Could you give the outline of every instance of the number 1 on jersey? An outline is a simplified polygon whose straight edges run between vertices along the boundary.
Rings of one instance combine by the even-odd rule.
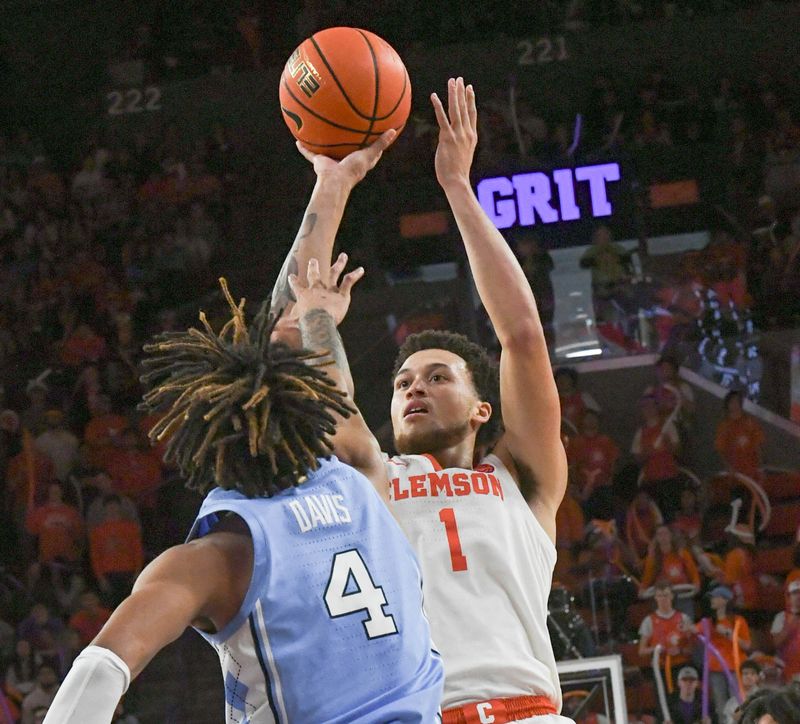
[[[467,560],[462,551],[455,515],[454,508],[442,508],[439,513],[439,518],[445,527],[450,553],[452,570],[456,572],[460,571],[464,571],[468,569]]]

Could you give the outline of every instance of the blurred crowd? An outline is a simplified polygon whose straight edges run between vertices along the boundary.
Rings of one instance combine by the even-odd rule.
[[[189,78],[209,73],[261,68],[271,65],[281,65],[299,42],[321,28],[353,24],[353,18],[369,17],[371,30],[391,39],[393,44],[400,52],[417,45],[437,47],[457,40],[464,42],[512,35],[511,29],[524,28],[532,34],[582,30],[603,25],[719,14],[764,4],[764,0],[548,0],[536,3],[506,3],[491,1],[467,4],[454,2],[434,5],[418,0],[387,6],[387,12],[376,12],[375,3],[362,0],[306,0],[296,5],[284,7],[255,0],[241,0],[222,6],[212,0],[189,0],[168,5],[158,3],[142,4],[135,14],[138,21],[128,39],[111,59],[112,63],[141,62],[145,64],[145,77],[150,82]]]
[[[228,223],[228,190],[233,180],[229,165],[230,150],[218,131],[189,145],[172,128],[156,138],[137,136],[132,145],[113,145],[91,138],[77,152],[72,167],[55,168],[42,146],[24,132],[0,140],[3,163],[0,167],[0,491],[0,658],[4,675],[2,713],[28,724],[40,721],[71,661],[96,634],[113,609],[129,592],[134,579],[149,558],[181,539],[196,502],[187,498],[187,514],[181,518],[182,482],[162,460],[163,446],[152,447],[145,436],[154,422],[136,411],[140,396],[138,364],[143,344],[152,334],[186,324],[216,285],[211,266],[219,256]],[[133,724],[134,719],[120,708],[116,721]]]
[[[698,686],[705,666],[709,667],[713,722],[729,723],[740,700],[759,686],[777,687],[800,677],[800,470],[772,469],[762,457],[766,431],[758,420],[743,410],[743,392],[728,392],[716,430],[714,446],[721,473],[702,481],[686,464],[696,446],[694,431],[695,398],[691,387],[680,378],[677,361],[665,356],[656,363],[652,383],[639,393],[639,423],[627,450],[621,449],[595,398],[581,386],[579,375],[573,368],[556,368],[555,377],[561,400],[564,439],[570,464],[570,486],[557,518],[558,556],[551,610],[551,632],[556,650],[563,658],[622,651],[631,682],[641,675],[651,694],[629,700],[641,715],[654,707],[654,670],[667,684],[675,721],[699,722],[701,701]],[[693,715],[676,719],[680,699],[693,702]],[[778,508],[788,516],[786,522],[775,525]],[[661,645],[660,654],[653,664],[654,648]]]

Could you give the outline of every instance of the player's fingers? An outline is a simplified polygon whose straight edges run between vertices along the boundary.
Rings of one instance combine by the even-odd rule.
[[[448,112],[451,126],[455,129],[460,128],[460,116],[458,112],[458,103],[456,91],[456,83],[455,79],[451,78],[448,81]]]
[[[430,97],[434,110],[438,125],[442,131],[450,129],[450,125],[441,101],[436,93],[432,93]]]
[[[307,160],[313,164],[314,160],[319,154],[312,152],[304,146],[302,144],[300,141],[296,141],[296,146],[298,150]]]
[[[307,271],[307,279],[309,288],[314,286],[316,284],[321,282],[321,274],[318,260],[312,257],[309,261]]]
[[[458,116],[458,127],[461,128],[468,123],[468,118],[465,87],[463,77],[459,76],[456,80],[455,94],[456,104],[456,108],[455,109]]]
[[[293,274],[289,274],[287,278],[287,282],[296,299],[297,295],[298,289],[303,288],[301,284],[297,275]]]
[[[371,144],[370,149],[379,155],[389,146],[397,135],[397,131],[394,129],[390,129],[386,131]]]
[[[477,133],[477,113],[476,98],[473,86],[471,84],[466,87],[467,104],[468,114],[471,130]]]
[[[353,287],[364,275],[365,271],[363,267],[359,267],[344,276],[340,288],[340,293],[348,297]]]
[[[328,286],[333,287],[337,286],[338,280],[346,265],[349,256],[345,253],[341,252],[334,263],[330,266]]]

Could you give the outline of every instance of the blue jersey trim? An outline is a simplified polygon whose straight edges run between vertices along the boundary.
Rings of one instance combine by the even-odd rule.
[[[267,694],[270,709],[276,722],[280,722],[273,695],[271,678],[262,653],[262,643],[259,636],[254,614],[252,612],[248,617],[251,635],[253,639],[254,646],[257,657],[265,679],[265,687]]]

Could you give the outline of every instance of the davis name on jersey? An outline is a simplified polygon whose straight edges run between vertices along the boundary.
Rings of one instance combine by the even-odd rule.
[[[408,541],[367,478],[333,457],[308,476],[307,482],[269,498],[248,499],[237,492],[215,489],[205,498],[189,539],[208,534],[224,512],[236,513],[248,526],[253,544],[253,576],[239,612],[224,629],[213,634],[200,632],[218,652],[223,672],[227,724],[263,724],[305,722],[320,724],[371,724],[388,721],[406,724],[429,724],[437,720],[444,674],[440,655],[431,648],[430,628],[422,610],[422,585],[419,567]]]
[[[352,518],[350,512],[344,503],[345,498],[341,495],[314,495],[310,494],[300,499],[289,501],[288,506],[295,516],[301,533],[305,533],[316,528],[321,525],[326,526],[339,525],[351,522]]]

